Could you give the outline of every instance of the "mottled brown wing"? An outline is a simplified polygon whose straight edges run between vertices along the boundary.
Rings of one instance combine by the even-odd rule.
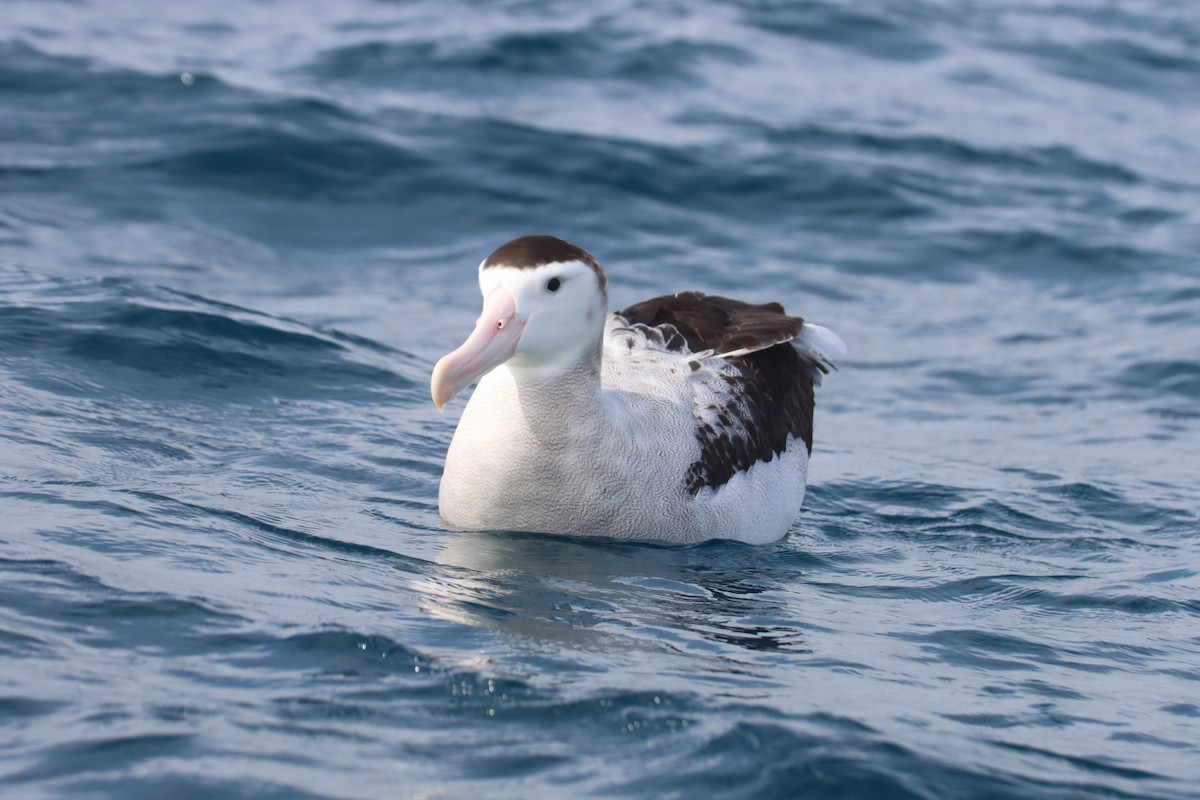
[[[760,461],[769,462],[786,448],[790,437],[802,440],[811,453],[814,400],[814,367],[823,371],[825,367],[805,359],[790,343],[803,329],[803,319],[786,315],[780,303],[756,305],[694,292],[645,300],[618,313],[633,325],[649,327],[672,349],[683,349],[684,343],[691,352],[711,351],[734,369],[720,408],[698,409],[696,435],[701,448],[700,458],[690,466],[683,483],[692,495],[705,487],[718,488],[734,476]],[[713,425],[703,419],[718,420]]]

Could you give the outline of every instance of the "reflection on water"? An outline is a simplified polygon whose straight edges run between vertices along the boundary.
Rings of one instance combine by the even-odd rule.
[[[752,565],[772,563],[771,547],[750,548],[724,543],[682,548],[506,533],[450,534],[436,561],[446,569],[420,583],[424,609],[439,617],[466,624],[493,627],[531,642],[599,652],[622,650],[633,658],[641,651],[693,652],[700,656],[720,656],[710,663],[717,672],[738,656],[724,644],[755,651],[806,653],[802,620],[792,619],[770,591],[770,581],[780,578]]]

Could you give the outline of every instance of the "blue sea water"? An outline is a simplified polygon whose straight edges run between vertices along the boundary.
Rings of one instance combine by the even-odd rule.
[[[0,795],[13,798],[110,797],[1164,798],[1198,796],[1200,752],[1200,7],[1168,0],[912,0],[500,2],[5,0],[0,5]],[[777,545],[670,547],[443,530],[435,506],[441,462],[463,402],[437,415],[426,388],[431,364],[465,337],[479,308],[474,266],[499,243],[531,231],[569,237],[606,265],[614,308],[655,294],[694,288],[784,306],[840,333],[852,355],[821,390],[805,514]]]

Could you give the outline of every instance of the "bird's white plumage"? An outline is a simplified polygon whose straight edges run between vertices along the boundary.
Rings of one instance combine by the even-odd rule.
[[[618,315],[607,316],[604,326],[590,317],[605,304],[603,278],[587,264],[553,262],[530,268],[481,267],[481,286],[487,298],[506,291],[515,299],[517,322],[525,327],[514,356],[483,374],[462,416],[448,452],[438,501],[445,523],[459,529],[504,529],[685,543],[723,537],[754,543],[772,541],[783,535],[799,513],[805,490],[809,454],[804,442],[789,438],[781,453],[739,471],[721,485],[688,492],[683,477],[702,456],[698,425],[730,425],[719,410],[737,404],[738,368],[730,354],[692,353],[664,341],[661,328],[632,324]],[[829,366],[844,353],[844,345],[830,330],[806,324],[794,345],[812,362]],[[572,356],[555,358],[555,341]],[[527,335],[535,341],[528,352],[521,349]],[[560,278],[561,287],[550,293],[551,278]],[[477,332],[493,323],[481,317]]]

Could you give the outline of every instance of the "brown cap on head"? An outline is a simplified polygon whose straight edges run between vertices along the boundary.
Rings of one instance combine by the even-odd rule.
[[[546,235],[529,235],[512,240],[493,251],[484,261],[481,268],[504,267],[523,269],[539,267],[546,264],[576,261],[589,265],[597,275],[598,281],[602,290],[606,290],[606,277],[598,262],[587,252],[566,240]]]

